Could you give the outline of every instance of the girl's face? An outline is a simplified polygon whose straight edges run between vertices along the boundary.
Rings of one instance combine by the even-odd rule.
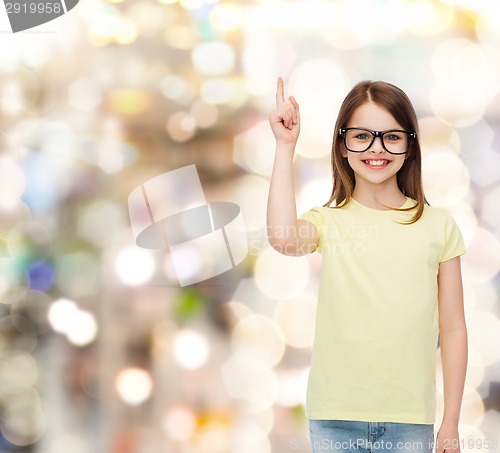
[[[396,155],[388,152],[384,149],[380,137],[374,139],[374,141],[370,148],[363,152],[349,152],[342,145],[341,150],[342,156],[347,158],[350,166],[353,170],[355,174],[356,184],[365,181],[374,184],[392,183],[396,181],[396,175],[403,165],[409,153]],[[364,128],[376,131],[397,130],[402,130],[404,129],[394,118],[388,111],[373,102],[369,101],[356,109],[346,127],[357,127]]]

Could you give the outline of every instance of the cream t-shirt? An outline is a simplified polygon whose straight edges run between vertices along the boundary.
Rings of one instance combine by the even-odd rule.
[[[405,213],[372,209],[351,198],[349,203],[341,208],[315,206],[298,217],[313,223],[319,229],[319,241],[317,250],[322,256],[315,336],[306,399],[306,416],[311,419],[327,419],[432,424],[435,420],[436,394],[436,357],[438,338],[437,276],[439,263],[465,253],[462,235],[452,216],[443,208],[425,206],[422,217],[415,223],[408,225],[399,224],[394,220],[408,220],[414,214],[414,210]],[[411,207],[416,201],[408,197],[403,207]]]

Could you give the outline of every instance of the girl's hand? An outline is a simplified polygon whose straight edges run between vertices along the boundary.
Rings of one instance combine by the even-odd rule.
[[[460,441],[459,437],[458,426],[454,424],[448,425],[442,424],[437,434],[436,442],[436,446],[435,453],[460,453]]]
[[[290,95],[289,100],[285,101],[284,96],[284,85],[282,77],[278,77],[276,97],[276,108],[270,113],[269,118],[270,125],[276,140],[277,144],[291,144],[295,145],[299,136],[300,128],[300,121],[299,106],[295,99]]]

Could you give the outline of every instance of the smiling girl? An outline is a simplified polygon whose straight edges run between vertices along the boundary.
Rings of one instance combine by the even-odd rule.
[[[356,85],[342,103],[335,127],[332,152],[333,189],[329,200],[323,206],[314,206],[298,218],[293,183],[293,156],[300,129],[299,105],[292,95],[285,101],[283,80],[278,78],[276,106],[268,118],[276,140],[276,151],[268,202],[267,221],[269,242],[275,250],[292,257],[318,251],[322,256],[315,337],[307,391],[306,408],[312,452],[417,452],[460,453],[458,425],[467,364],[467,333],[464,315],[460,257],[465,251],[462,235],[455,221],[444,208],[431,207],[424,196],[421,173],[421,155],[416,114],[410,101],[403,91],[390,83],[365,81]],[[441,353],[444,385],[444,415],[434,442],[434,429],[436,402],[436,352],[439,345]]]

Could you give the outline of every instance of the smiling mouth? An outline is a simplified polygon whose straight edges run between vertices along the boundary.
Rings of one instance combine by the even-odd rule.
[[[371,167],[379,167],[379,168],[387,166],[391,161],[386,159],[375,159],[377,160],[372,159],[368,159],[366,160],[362,160],[362,162]]]

